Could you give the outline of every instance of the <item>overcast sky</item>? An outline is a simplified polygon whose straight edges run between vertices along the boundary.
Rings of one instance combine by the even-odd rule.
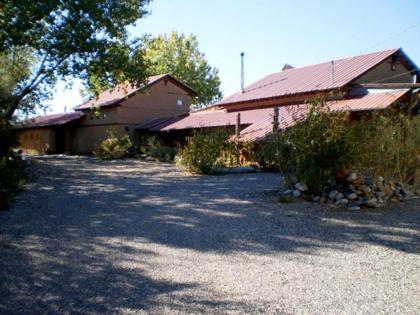
[[[168,33],[172,31],[195,34],[198,38],[200,49],[205,55],[211,65],[218,68],[222,83],[222,91],[226,96],[240,89],[240,52],[245,51],[245,83],[249,84],[268,74],[279,71],[286,62],[296,67],[391,48],[401,47],[420,66],[420,0],[351,0],[295,0],[291,1],[275,0],[155,0],[148,6],[152,14],[138,21],[137,26],[129,28],[132,36],[140,36],[146,33],[153,35]],[[81,86],[77,81],[71,90],[65,89],[62,83],[58,84],[49,112],[57,113],[75,106],[82,102],[79,92]]]

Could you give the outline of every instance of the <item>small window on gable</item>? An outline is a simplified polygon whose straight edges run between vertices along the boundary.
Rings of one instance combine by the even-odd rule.
[[[177,105],[180,106],[184,105],[183,104],[183,100],[182,99],[178,99],[177,101]]]

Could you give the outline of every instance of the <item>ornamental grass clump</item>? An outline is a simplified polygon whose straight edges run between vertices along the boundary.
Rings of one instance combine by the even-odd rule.
[[[172,147],[166,146],[158,137],[154,136],[150,136],[142,140],[142,144],[139,149],[150,157],[162,162],[164,161],[167,162],[173,160],[177,152],[177,149]]]
[[[413,186],[414,189],[420,189],[420,116],[414,116],[401,111],[391,110],[383,113],[375,113],[368,117],[365,117],[353,124],[353,134],[359,138],[358,144],[355,148],[355,155],[354,168],[361,170],[364,173],[372,177],[380,176],[397,181],[401,183]]]
[[[128,134],[122,134],[114,129],[107,130],[108,135],[107,139],[101,142],[94,152],[94,155],[101,160],[105,160],[120,159],[128,156],[133,145],[131,140]]]

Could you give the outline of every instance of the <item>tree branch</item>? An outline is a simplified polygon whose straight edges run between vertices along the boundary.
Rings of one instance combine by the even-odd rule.
[[[18,95],[14,97],[10,105],[4,114],[4,118],[10,120],[24,97],[34,91],[36,87],[46,79],[49,73],[53,73],[68,57],[68,55],[64,55],[56,64],[55,66],[47,71],[45,69],[45,65],[47,58],[49,54],[47,52],[42,60],[39,68],[36,74],[31,80],[22,90]]]

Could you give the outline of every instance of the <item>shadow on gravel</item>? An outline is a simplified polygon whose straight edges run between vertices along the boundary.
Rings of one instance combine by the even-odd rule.
[[[154,169],[139,170],[133,160],[118,164],[110,162],[99,162],[85,158],[80,160],[70,158],[45,163],[40,170],[36,193],[42,195],[42,204],[30,209],[26,207],[18,207],[1,216],[0,231],[0,313],[65,313],[70,309],[77,313],[107,313],[119,310],[146,310],[155,307],[159,296],[163,294],[174,294],[166,308],[181,310],[183,304],[191,305],[187,312],[201,312],[222,307],[223,311],[245,307],[228,301],[219,302],[198,300],[191,297],[177,297],[176,292],[194,288],[198,284],[157,281],[148,277],[144,270],[150,267],[147,259],[156,253],[140,251],[134,246],[118,243],[113,245],[103,240],[112,238],[151,243],[203,252],[230,253],[240,251],[259,253],[295,252],[316,255],[317,248],[332,248],[341,250],[367,243],[410,253],[419,253],[419,211],[405,210],[403,203],[398,209],[369,212],[326,211],[312,204],[289,204],[280,206],[274,203],[274,198],[264,194],[264,190],[276,188],[279,183],[276,174],[251,174],[214,177],[184,176],[173,171],[173,167],[163,164],[154,164]],[[25,196],[25,204],[30,205],[32,200],[40,197],[29,191]]]
[[[319,247],[344,248],[350,243],[370,243],[410,253],[418,253],[420,216],[413,203],[406,211],[408,203],[399,205],[394,209],[352,212],[344,210],[324,210],[317,205],[308,203],[276,204],[274,198],[264,193],[267,189],[277,188],[279,184],[276,174],[251,174],[227,176],[186,176],[176,173],[165,176],[168,170],[173,172],[173,166],[162,164],[152,164],[153,170],[137,170],[133,160],[121,165],[109,162],[99,162],[90,159],[82,161],[85,165],[73,164],[66,160],[66,169],[60,164],[48,164],[47,182],[38,189],[46,194],[44,210],[48,208],[51,214],[33,218],[37,223],[45,220],[42,231],[47,234],[56,232],[74,234],[83,233],[90,237],[118,237],[141,238],[151,242],[175,247],[205,251],[227,252],[234,251],[286,251],[311,253]],[[105,166],[101,171],[97,171],[98,164]],[[22,221],[20,227],[27,229]]]

